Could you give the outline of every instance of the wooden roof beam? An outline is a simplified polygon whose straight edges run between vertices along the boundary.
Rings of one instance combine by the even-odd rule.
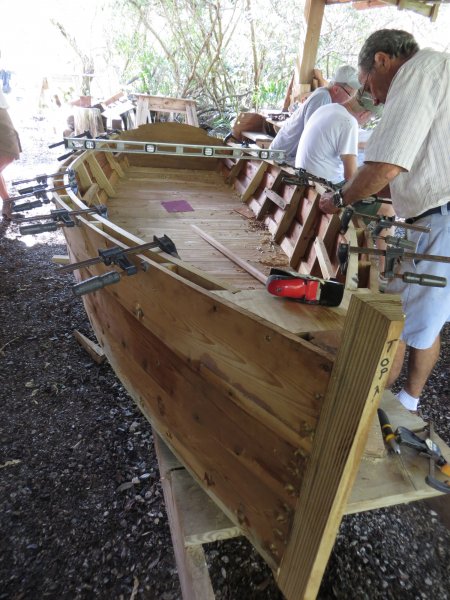
[[[356,9],[361,10],[369,8],[373,8],[384,7],[388,5],[397,6],[399,10],[410,10],[429,18],[433,22],[436,20],[441,2],[422,0],[325,0],[325,4],[328,5],[339,4],[352,2],[352,6]]]

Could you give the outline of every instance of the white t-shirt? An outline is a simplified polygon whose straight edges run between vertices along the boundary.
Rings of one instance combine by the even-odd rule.
[[[432,208],[443,205],[450,201],[450,183],[449,168],[450,144],[450,54],[427,49],[419,51],[400,68],[391,82],[381,120],[366,147],[365,162],[382,162],[403,167],[407,172],[400,173],[390,184],[393,205],[397,215],[404,218],[414,217]]]
[[[332,100],[329,91],[323,87],[315,90],[284,124],[270,145],[270,149],[277,150],[284,150],[286,153],[286,162],[290,163],[294,163],[298,145],[305,126],[309,119],[318,108],[325,105],[331,104]]]
[[[358,155],[358,121],[344,107],[336,103],[319,108],[309,120],[306,125],[298,147],[295,162],[295,167],[304,169],[310,173],[337,184],[344,180],[344,170],[341,155]]]
[[[374,130],[365,130],[359,127],[358,134],[358,152],[357,161],[358,167],[364,165],[365,152],[365,148],[368,141],[370,137]]]

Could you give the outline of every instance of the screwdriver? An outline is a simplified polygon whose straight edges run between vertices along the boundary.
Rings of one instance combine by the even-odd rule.
[[[401,453],[399,444],[397,443],[395,434],[392,427],[390,423],[387,415],[380,407],[377,411],[380,424],[382,432],[383,438],[386,444],[389,445],[393,452],[397,454]]]

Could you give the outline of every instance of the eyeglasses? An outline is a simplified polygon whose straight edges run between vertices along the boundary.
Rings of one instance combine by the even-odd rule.
[[[358,89],[356,97],[359,102],[366,92],[368,92],[368,88],[369,78],[373,69],[373,65],[368,72],[364,83],[363,86]]]
[[[345,86],[341,84],[337,84],[339,88],[340,88],[346,93],[348,97],[350,97],[353,95],[344,87]]]

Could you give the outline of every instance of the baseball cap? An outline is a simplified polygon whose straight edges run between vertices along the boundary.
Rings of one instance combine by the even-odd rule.
[[[338,84],[347,85],[355,90],[359,88],[360,84],[358,78],[358,74],[355,68],[348,65],[341,65],[336,71],[334,76],[331,80],[331,84]]]

